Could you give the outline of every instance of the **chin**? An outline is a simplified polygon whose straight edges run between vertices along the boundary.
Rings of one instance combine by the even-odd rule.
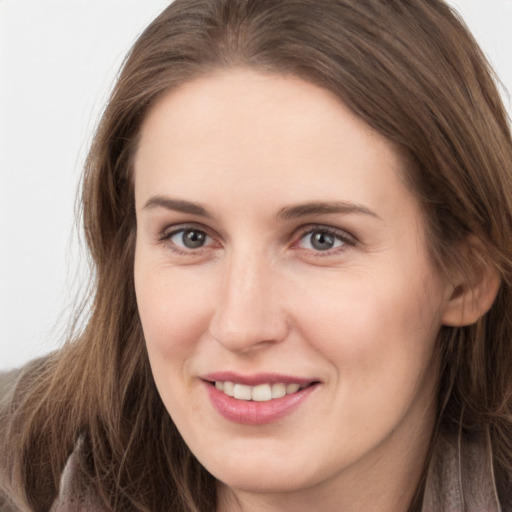
[[[267,474],[261,474],[261,472],[244,472],[244,475],[227,475],[227,478],[218,480],[231,489],[233,489],[248,493],[263,494],[276,494],[291,493],[303,490],[316,485],[301,478],[287,478],[282,475],[277,475],[273,472],[267,472]]]
[[[319,484],[325,478],[320,468],[316,468],[312,465],[292,461],[286,457],[267,456],[259,460],[252,461],[245,457],[235,463],[229,465],[216,463],[212,464],[213,471],[211,472],[215,478],[231,489],[237,489],[244,492],[267,494],[291,493],[313,487]]]

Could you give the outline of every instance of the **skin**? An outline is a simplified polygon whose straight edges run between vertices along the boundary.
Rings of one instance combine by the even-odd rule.
[[[452,300],[454,288],[436,269],[429,257],[420,205],[401,179],[402,163],[394,146],[355,116],[328,91],[294,77],[267,75],[244,69],[230,69],[204,76],[164,95],[151,110],[143,126],[134,164],[137,228],[135,282],[139,310],[154,378],[163,402],[192,452],[219,481],[220,511],[406,511],[420,477],[433,426],[438,365],[435,356],[435,340]],[[242,374],[272,372],[314,379],[321,383],[293,413],[268,425],[239,425],[226,420],[213,407],[200,377],[210,372],[230,370]],[[299,204],[342,202],[359,208],[333,212],[313,211],[295,217],[278,214]],[[195,249],[183,245],[182,227],[205,233],[204,245]],[[321,251],[312,244],[311,230],[320,234],[333,230],[334,247]],[[175,210],[162,204],[162,198],[193,202],[209,212]]]

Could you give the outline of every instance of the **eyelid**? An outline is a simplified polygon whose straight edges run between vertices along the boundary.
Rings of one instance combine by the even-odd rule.
[[[312,225],[303,226],[297,230],[292,247],[298,250],[306,251],[315,255],[316,256],[328,256],[345,250],[358,244],[357,238],[346,230],[331,226],[322,224],[310,224]],[[323,251],[317,250],[305,249],[298,246],[299,242],[305,237],[315,232],[323,232],[335,237],[343,242],[342,246]]]
[[[170,225],[166,227],[158,232],[158,242],[168,246],[173,252],[186,255],[199,254],[204,250],[209,249],[214,246],[217,238],[211,232],[211,230],[200,224],[193,222],[188,223],[183,223]],[[184,248],[175,244],[171,241],[172,237],[187,230],[195,230],[203,233],[214,243],[209,243],[195,249],[191,248]]]
[[[212,230],[208,227],[198,222],[192,221],[188,222],[184,221],[186,222],[181,222],[165,224],[164,227],[158,229],[157,235],[159,239],[163,239],[179,231],[186,230],[188,229],[201,231],[207,234],[212,237],[214,237],[211,232]]]
[[[331,256],[355,246],[359,243],[358,239],[348,231],[334,226],[323,224],[309,224],[296,229],[292,237],[291,249],[303,251],[317,257],[324,257]],[[168,225],[158,232],[158,242],[168,246],[174,252],[185,255],[197,255],[206,250],[220,246],[219,236],[206,226],[195,222],[186,222],[177,224]],[[300,240],[315,232],[324,232],[342,241],[342,245],[331,249],[327,249],[323,251],[299,247]],[[169,240],[177,234],[187,230],[196,230],[205,233],[211,242],[196,249],[190,248],[183,248]]]

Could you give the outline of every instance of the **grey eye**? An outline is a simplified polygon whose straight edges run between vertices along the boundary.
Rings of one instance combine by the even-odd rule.
[[[341,246],[345,244],[345,242],[341,237],[324,230],[317,229],[306,233],[302,238],[299,244],[301,248],[314,250],[317,251],[327,251]]]
[[[169,239],[177,246],[182,248],[191,249],[197,249],[202,247],[206,245],[209,240],[209,236],[204,232],[200,230],[196,229],[188,228],[190,229],[182,229],[174,233]]]

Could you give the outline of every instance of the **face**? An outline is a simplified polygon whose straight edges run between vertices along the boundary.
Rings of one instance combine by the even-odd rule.
[[[331,485],[346,489],[363,475],[374,475],[374,480],[397,478],[388,462],[423,458],[432,423],[437,372],[433,350],[450,290],[430,261],[419,203],[404,184],[400,158],[391,144],[352,114],[327,91],[296,78],[260,74],[247,70],[231,70],[199,78],[162,97],[145,120],[135,161],[137,227],[135,281],[138,304],[152,370],[162,400],[190,449],[210,472],[233,491],[267,493],[295,492]]]

